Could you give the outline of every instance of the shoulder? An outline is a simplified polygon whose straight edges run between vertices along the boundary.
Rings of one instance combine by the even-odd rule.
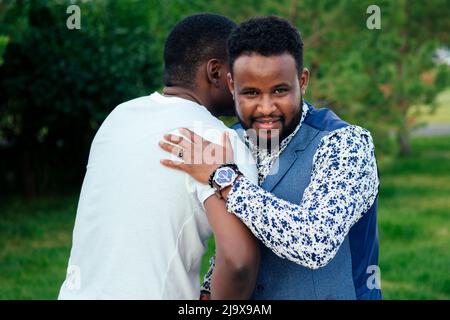
[[[148,96],[144,96],[129,100],[121,103],[114,108],[108,115],[102,123],[100,127],[99,131],[105,130],[108,128],[115,128],[122,127],[129,128],[129,123],[134,123],[134,119],[139,118],[143,119],[143,115],[150,113],[148,108],[151,103],[151,101]],[[136,111],[139,110],[139,112]]]
[[[110,116],[114,116],[115,114],[122,113],[126,112],[133,109],[147,106],[147,107],[153,103],[153,102],[150,98],[150,96],[141,96],[143,97],[138,97],[121,103],[114,108],[110,114]]]
[[[322,138],[322,144],[331,143],[335,143],[341,146],[350,147],[373,146],[373,141],[371,133],[366,129],[356,125],[349,125],[332,131]]]
[[[309,108],[308,113],[304,121],[304,123],[320,131],[328,131],[330,132],[348,126],[350,125],[338,116],[332,110],[328,108],[323,108],[317,109],[313,108],[310,104],[307,104]]]
[[[237,122],[231,126],[231,129],[236,130],[238,130],[243,129],[242,124],[241,126],[240,122]]]
[[[359,126],[350,124],[343,120],[330,109],[326,108],[315,109],[313,106],[307,103],[309,110],[304,122],[307,125],[323,132],[323,136],[321,140],[321,145],[332,144],[336,146],[345,147],[351,146],[355,144],[362,144],[368,146],[373,146],[373,140],[370,132],[366,129]]]
[[[375,163],[375,149],[372,137],[369,131],[361,127],[354,125],[347,125],[349,126],[332,131],[322,138],[315,156],[315,160],[317,164],[324,163],[328,161],[343,161],[348,164],[348,169],[355,166],[359,163],[365,164],[370,163]]]

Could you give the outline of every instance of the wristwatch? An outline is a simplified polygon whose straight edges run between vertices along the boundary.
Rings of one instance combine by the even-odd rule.
[[[232,185],[239,176],[244,174],[239,170],[236,164],[224,164],[217,168],[211,175],[209,181],[210,186],[215,189],[215,194],[219,199],[223,199],[221,191],[227,187]]]

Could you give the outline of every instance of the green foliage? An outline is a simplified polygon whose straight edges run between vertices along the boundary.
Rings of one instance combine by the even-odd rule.
[[[381,9],[381,30],[369,30],[364,26],[368,16],[364,14],[371,1],[357,1],[347,0],[332,4],[325,10],[320,11],[320,19],[317,23],[316,31],[312,30],[306,36],[306,51],[313,77],[309,91],[313,101],[323,101],[336,109],[340,115],[352,122],[367,127],[373,132],[378,151],[388,154],[392,146],[386,143],[391,133],[400,137],[407,135],[413,124],[407,116],[409,108],[414,105],[424,103],[431,104],[437,94],[448,85],[449,67],[445,66],[436,67],[432,62],[432,54],[436,48],[449,42],[449,33],[442,30],[449,30],[450,25],[446,15],[446,1],[435,1],[428,3],[417,1],[380,1],[376,3]],[[401,149],[409,147],[406,140],[404,145],[400,145]]]
[[[11,38],[4,54],[4,63],[0,69],[0,86],[2,93],[0,100],[0,136],[20,160],[20,165],[26,169],[17,168],[14,173],[25,175],[24,182],[26,190],[31,196],[39,189],[45,189],[43,182],[53,178],[50,170],[61,168],[61,175],[67,170],[59,163],[51,163],[52,158],[59,158],[66,165],[73,165],[76,177],[70,181],[78,181],[83,172],[87,151],[96,129],[115,106],[124,101],[150,92],[160,85],[159,59],[154,59],[153,48],[154,40],[149,28],[148,11],[140,2],[118,1],[99,1],[84,3],[82,10],[82,30],[70,30],[66,28],[66,3],[35,1],[26,4],[17,2],[17,7],[11,8],[11,13],[19,11],[27,16],[27,26],[19,38]],[[63,181],[54,181],[56,186]],[[53,169],[44,170],[47,165]],[[26,9],[18,10],[22,5]]]
[[[368,128],[373,134],[378,154],[384,155],[399,151],[406,154],[409,150],[409,130],[416,125],[410,111],[411,107],[421,105],[421,114],[433,112],[436,107],[434,101],[437,94],[449,85],[449,66],[432,64],[432,54],[435,49],[449,43],[450,23],[446,0],[420,1],[395,1],[381,0],[376,3],[381,9],[381,30],[370,30],[366,27],[368,0],[303,0],[286,0],[282,1],[262,0],[241,1],[169,0],[125,0],[107,1],[30,0],[26,1],[0,1],[0,54],[3,46],[3,64],[0,69],[0,153],[8,153],[14,168],[9,163],[3,164],[9,171],[10,181],[21,181],[26,190],[44,190],[64,185],[78,185],[83,174],[90,142],[98,127],[110,111],[119,103],[161,88],[162,58],[164,42],[172,27],[183,17],[200,12],[213,12],[225,15],[239,22],[252,16],[274,14],[287,18],[301,30],[305,45],[305,65],[312,73],[306,97],[318,107],[328,106],[349,122]],[[81,7],[81,30],[68,30],[65,25],[67,17],[66,7],[73,2]],[[52,181],[69,173],[72,177]],[[67,165],[74,169],[66,171]],[[0,180],[0,186],[7,182]]]
[[[10,39],[6,36],[4,36],[0,35],[0,67],[3,63],[3,54],[9,40]]]

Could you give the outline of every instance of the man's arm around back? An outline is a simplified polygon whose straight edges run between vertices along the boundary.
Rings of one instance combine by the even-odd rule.
[[[224,201],[212,195],[204,203],[208,219],[214,233],[215,238],[216,250],[215,267],[213,273],[211,283],[211,299],[248,299],[251,295],[254,289],[258,272],[260,255],[257,240],[245,225],[234,215],[229,213],[226,209]]]

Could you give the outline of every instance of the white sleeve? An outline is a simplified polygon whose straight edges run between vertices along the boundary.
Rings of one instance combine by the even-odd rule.
[[[253,182],[257,184],[257,174],[256,163],[251,153],[245,144],[241,140],[235,131],[231,129],[227,129],[233,150],[233,155],[235,164],[237,165],[239,169],[244,175],[248,179]],[[214,190],[208,185],[202,184],[196,181],[195,180],[196,185],[197,195],[199,202],[203,205],[204,201],[212,195],[214,194]],[[221,140],[224,130],[222,130],[219,139],[210,139],[210,137],[203,137],[213,142],[222,144],[223,143],[216,140]]]

